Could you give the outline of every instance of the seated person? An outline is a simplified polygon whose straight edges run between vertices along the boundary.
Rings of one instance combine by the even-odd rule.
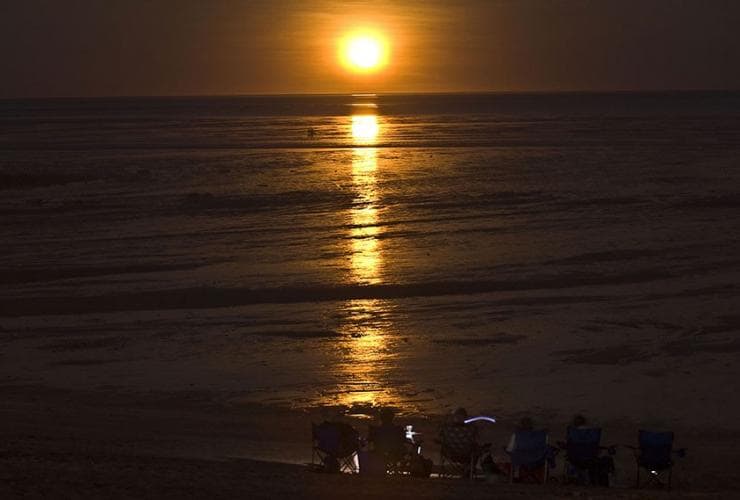
[[[343,422],[331,419],[328,419],[317,425],[313,424],[313,449],[321,454],[322,470],[326,472],[340,472],[343,464],[347,466],[351,463],[350,457],[359,451],[359,433],[350,425]]]
[[[511,453],[516,449],[516,432],[523,431],[530,431],[534,430],[534,424],[531,418],[527,417],[523,417],[519,422],[516,427],[515,432],[511,436],[509,441],[506,447],[506,452]]]
[[[452,434],[458,434],[466,437],[473,441],[477,441],[478,435],[477,427],[464,423],[468,418],[468,414],[465,408],[460,408],[456,409],[443,425],[440,431],[440,439]]]
[[[457,463],[463,466],[463,471],[464,475],[470,475],[473,471],[469,470],[471,462],[474,467],[486,447],[481,445],[478,441],[478,429],[474,425],[464,423],[468,418],[467,411],[463,408],[458,408],[452,415],[450,419],[440,428],[438,441],[441,443],[441,453],[444,458],[451,462]]]
[[[585,417],[578,413],[573,419],[568,429],[568,439],[561,447],[567,451],[566,459],[569,463],[566,472],[568,478],[582,484],[587,483],[604,486],[609,486],[609,474],[614,471],[614,460],[609,456],[600,456],[601,451],[608,450],[611,456],[616,452],[613,447],[606,448],[600,445],[601,432],[599,428],[590,427]],[[595,431],[596,435],[590,434]]]
[[[394,411],[389,408],[383,408],[379,414],[379,425],[369,427],[368,438],[368,451],[380,453],[392,459],[404,455],[407,451],[409,443],[406,438],[404,427],[394,424]]]
[[[520,420],[504,451],[509,455],[510,463],[505,465],[512,480],[523,481],[544,482],[547,477],[548,468],[554,467],[554,461],[557,450],[549,445],[547,431],[535,431],[533,420],[527,416]]]
[[[361,462],[361,472],[364,465],[365,473],[382,475],[386,473],[409,472],[414,475],[428,476],[431,471],[431,461],[423,458],[417,451],[417,444],[406,437],[405,427],[394,424],[394,411],[389,408],[383,408],[379,414],[379,425],[369,427],[368,434],[367,450]]]

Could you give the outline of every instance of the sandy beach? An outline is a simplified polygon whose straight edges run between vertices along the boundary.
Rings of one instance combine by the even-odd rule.
[[[616,455],[617,469],[612,488],[604,489],[560,485],[556,479],[547,486],[496,484],[458,479],[391,477],[381,480],[359,476],[323,474],[311,471],[305,464],[310,461],[310,422],[322,420],[319,412],[298,411],[215,401],[199,393],[163,394],[123,394],[50,390],[37,387],[5,387],[0,388],[3,403],[0,407],[0,497],[5,498],[331,498],[491,498],[546,498],[559,497],[592,498],[736,498],[740,491],[740,476],[734,466],[739,433],[717,429],[677,429],[677,446],[689,448],[687,457],[676,462],[672,491],[633,490],[634,462],[630,451],[620,446]],[[635,432],[631,421],[604,422],[605,444],[634,444]],[[481,427],[483,440],[503,446],[513,423],[507,421]],[[434,436],[441,419],[434,416],[426,418],[400,417],[401,421],[412,422],[423,436]],[[553,438],[562,439],[563,422],[545,421],[543,416],[534,415],[550,427]],[[364,432],[368,419],[347,416],[346,420]],[[437,450],[429,438],[422,451],[437,462]],[[562,468],[554,469],[555,479]]]

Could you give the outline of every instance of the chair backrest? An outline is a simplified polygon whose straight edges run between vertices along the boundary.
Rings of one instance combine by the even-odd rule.
[[[312,436],[315,443],[315,447],[321,451],[332,455],[338,458],[342,458],[350,455],[359,450],[359,435],[355,429],[348,424],[332,422],[324,422],[320,424],[312,424]]]
[[[403,451],[406,441],[404,428],[396,425],[383,425],[379,426],[370,426],[368,433],[368,440],[373,446],[374,450],[382,453],[395,454]]]
[[[671,457],[674,436],[674,432],[656,432],[641,430],[638,433],[638,438],[640,453],[638,460],[641,466],[658,470],[670,466],[672,462]]]
[[[477,437],[477,431],[473,426],[462,424],[446,424],[440,429],[441,447],[441,454],[451,460],[464,463],[470,460],[471,455],[475,454],[478,448]]]
[[[526,466],[537,465],[542,462],[547,458],[548,448],[548,430],[538,430],[536,431],[519,431],[515,432],[515,442],[514,449],[509,454],[513,466]]]
[[[585,461],[594,459],[598,457],[600,449],[600,445],[602,430],[601,428],[588,428],[568,427],[567,432],[566,450],[568,459],[572,461]]]

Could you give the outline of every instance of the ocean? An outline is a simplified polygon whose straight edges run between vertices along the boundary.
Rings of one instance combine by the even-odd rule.
[[[0,101],[0,348],[0,383],[94,390],[202,392],[222,400],[299,408],[337,405],[359,415],[388,404],[407,414],[436,414],[461,405],[491,413],[562,413],[595,408],[606,413],[723,421],[723,401],[735,396],[740,335],[740,93],[722,92],[631,93],[356,95],[134,98]],[[704,401],[686,411],[686,400]]]

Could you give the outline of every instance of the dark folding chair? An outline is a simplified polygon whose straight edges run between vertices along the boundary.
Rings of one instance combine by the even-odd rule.
[[[673,450],[674,432],[656,432],[639,430],[638,435],[638,447],[629,447],[634,450],[637,466],[636,487],[640,488],[640,469],[646,469],[648,478],[645,485],[653,484],[660,487],[665,486],[670,490],[672,477],[672,470],[674,463],[672,457],[676,455],[681,457],[685,456],[686,449]],[[661,480],[661,474],[667,474],[667,482],[665,485]]]
[[[608,486],[608,474],[613,471],[613,460],[609,457],[600,456],[603,450],[608,450],[610,456],[616,453],[615,447],[601,447],[601,428],[589,428],[567,427],[567,441],[561,446],[566,452],[564,464],[564,479],[575,478],[579,484],[589,484]]]
[[[477,431],[473,426],[464,424],[446,424],[440,430],[440,436],[438,441],[440,445],[440,476],[466,476],[473,480],[476,470],[477,462],[484,448],[477,443]]]
[[[357,453],[359,449],[359,434],[354,428],[347,424],[331,422],[324,422],[317,425],[312,423],[312,436],[313,440],[312,457],[312,465],[317,469],[329,472],[340,472],[357,473]]]
[[[511,464],[509,475],[510,482],[514,481],[515,470],[519,472],[519,480],[523,482],[529,481],[546,483],[549,475],[549,468],[554,465],[554,460],[557,450],[548,444],[548,430],[540,430],[536,431],[516,431],[514,450],[506,451],[510,458]]]

